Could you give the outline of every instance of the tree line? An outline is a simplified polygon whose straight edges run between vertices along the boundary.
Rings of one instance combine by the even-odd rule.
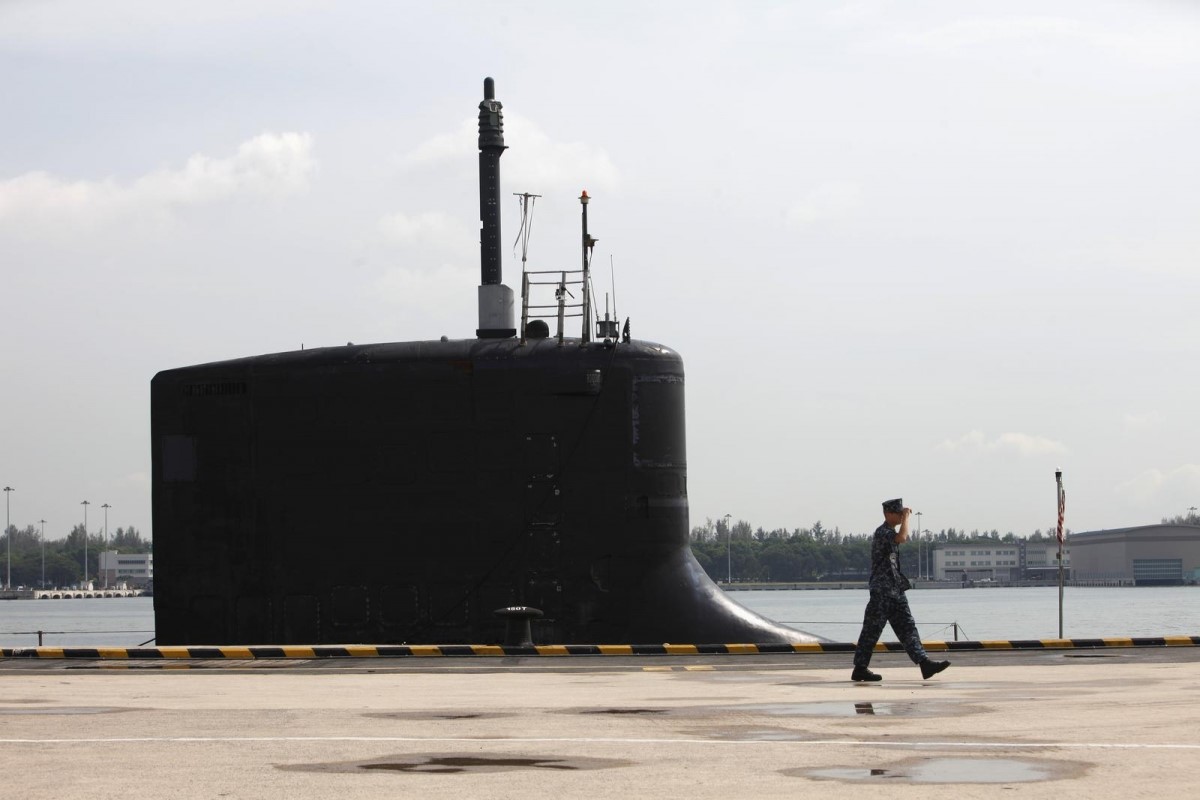
[[[14,524],[8,527],[4,541],[0,545],[0,576],[7,579],[11,546],[11,586],[41,587],[42,583],[44,553],[45,585],[63,587],[76,585],[83,581],[85,558],[85,530],[80,523],[64,539],[44,541],[33,524],[19,530]],[[102,534],[86,534],[87,577],[93,578],[99,575],[99,553],[106,548],[124,553],[149,553],[153,547],[151,541],[144,538],[135,527],[118,528],[106,541]]]
[[[693,527],[690,533],[691,549],[697,560],[713,580],[743,582],[803,582],[853,580],[864,580],[869,577],[872,533],[843,533],[835,526],[831,531],[818,521],[807,528],[763,530],[753,528],[749,522],[707,519],[705,524]],[[914,533],[908,544],[899,550],[902,571],[911,576],[932,573],[933,544],[993,541],[1000,543],[1015,543],[1020,539],[1037,542],[1055,538],[1055,531],[1039,531],[1020,537],[1011,532],[973,530],[969,532],[947,528],[937,532]]]

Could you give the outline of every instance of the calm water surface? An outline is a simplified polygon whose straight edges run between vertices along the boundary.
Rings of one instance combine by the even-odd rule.
[[[973,640],[1057,638],[1058,634],[1058,587],[968,588],[913,590],[907,596],[923,640],[953,640],[953,623],[958,622],[959,638]],[[1174,587],[1129,587],[1121,588],[1065,587],[1063,606],[1063,636],[1070,638],[1125,636],[1200,635],[1200,587],[1182,586]],[[856,640],[869,593],[865,590],[731,591],[730,596],[745,606],[769,618],[841,643]],[[895,640],[889,628],[885,630],[884,640]]]
[[[953,640],[953,623],[958,622],[960,640],[1055,638],[1058,634],[1058,591],[1056,587],[996,588],[914,590],[908,594],[923,640]],[[0,647],[36,647],[38,630],[46,631],[42,639],[46,646],[108,646],[129,647],[143,644],[154,636],[153,598],[132,598],[0,601]],[[1064,636],[1071,637],[1200,635],[1200,587],[1066,588],[1064,604]],[[845,642],[856,640],[868,594],[866,590],[731,591],[730,597],[764,616],[834,641]],[[883,640],[894,639],[889,628]]]
[[[153,597],[131,597],[125,598],[64,599],[60,600],[14,600],[0,601],[0,647],[30,647],[38,644],[37,630],[44,631],[43,642],[45,646],[93,646],[102,645],[129,647],[141,644],[154,636]]]

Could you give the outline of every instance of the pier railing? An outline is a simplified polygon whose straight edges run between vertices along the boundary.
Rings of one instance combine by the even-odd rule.
[[[933,626],[943,626],[932,632],[932,636],[923,636],[922,638],[929,640],[935,639],[942,631],[953,630],[953,641],[960,641],[960,624],[956,621],[950,622],[921,622],[922,627]],[[862,626],[862,620],[851,622],[821,620],[799,621],[779,621],[786,626],[813,626],[817,625],[826,626],[837,625],[858,628]]]
[[[152,634],[151,638],[137,646],[144,646],[154,641],[155,630],[89,630],[57,631],[37,630],[35,631],[0,631],[0,636],[37,636],[37,647],[44,647],[44,638],[48,635],[84,635],[88,636],[122,634]]]

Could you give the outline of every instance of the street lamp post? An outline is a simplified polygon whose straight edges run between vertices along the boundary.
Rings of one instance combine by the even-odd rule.
[[[106,503],[101,506],[104,510],[104,523],[103,548],[101,558],[103,558],[105,552],[107,552],[107,519],[108,509],[112,507]],[[108,574],[106,570],[104,573],[104,588],[108,589]]]
[[[918,579],[922,578],[921,546],[921,535],[922,526],[921,521],[923,512],[918,511],[914,513],[918,518],[917,533],[918,555]]]
[[[90,502],[85,500],[80,503],[84,508],[84,528],[83,532],[84,540],[84,568],[85,572],[84,581],[84,589],[88,581],[88,558],[87,541],[88,537],[87,524],[87,508]]]
[[[6,496],[6,518],[5,535],[7,546],[7,567],[5,588],[11,590],[11,538],[9,514],[9,501],[10,493],[15,490],[7,485],[3,489]]]
[[[932,556],[934,548],[932,540],[930,537],[930,531],[924,530],[922,533],[924,538],[931,543],[926,545],[925,554],[926,559],[930,561],[930,566],[928,570],[926,570],[926,578],[930,580],[936,580]]]
[[[41,541],[41,558],[42,562],[41,579],[41,588],[45,590],[45,537],[44,528],[46,521],[45,519],[40,520],[41,526],[41,533],[40,537]]]
[[[727,529],[727,585],[731,583],[731,537],[732,533],[731,522],[731,515],[726,513],[725,517]]]

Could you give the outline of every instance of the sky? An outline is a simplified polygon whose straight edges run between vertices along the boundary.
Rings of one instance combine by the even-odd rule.
[[[1062,469],[1072,531],[1151,524],[1200,505],[1200,6],[1180,0],[817,2],[368,2],[364,0],[111,0],[0,0],[0,467],[11,523],[61,538],[88,513],[89,531],[129,526],[152,536],[149,383],[158,370],[305,347],[474,336],[479,277],[476,120],[484,76],[494,76],[509,148],[501,159],[505,284],[519,287],[517,192],[539,193],[529,254],[531,270],[576,266],[580,192],[588,190],[597,292],[612,291],[636,338],[665,344],[683,355],[687,378],[688,488],[692,525],[728,515],[768,530],[812,526],[867,533],[881,522],[880,501],[900,495],[930,530],[1048,531],[1055,525],[1055,469]]]

